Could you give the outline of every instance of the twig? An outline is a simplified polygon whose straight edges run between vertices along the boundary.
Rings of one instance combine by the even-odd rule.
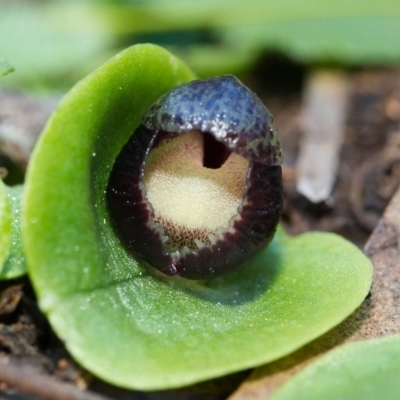
[[[32,367],[24,365],[19,365],[7,358],[0,358],[0,381],[26,394],[39,397],[40,399],[53,400],[110,400],[109,398],[93,393],[86,392],[79,389],[71,384],[56,381],[54,378],[45,375],[39,372]]]
[[[317,70],[309,73],[304,92],[302,116],[303,122],[304,136],[301,145],[298,163],[298,171],[297,190],[315,204],[329,199],[335,181],[340,151],[342,144],[344,126],[347,112],[347,106],[349,94],[349,85],[347,77],[344,72],[335,70]]]

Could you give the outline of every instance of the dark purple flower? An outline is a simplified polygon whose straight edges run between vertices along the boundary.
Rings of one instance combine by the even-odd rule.
[[[282,211],[281,148],[273,118],[258,97],[233,76],[222,76],[214,78],[193,81],[175,88],[160,98],[148,111],[142,121],[117,158],[110,176],[107,192],[107,201],[111,219],[117,235],[131,253],[168,275],[178,275],[191,279],[206,279],[216,277],[236,270],[248,262],[270,242],[274,234]]]

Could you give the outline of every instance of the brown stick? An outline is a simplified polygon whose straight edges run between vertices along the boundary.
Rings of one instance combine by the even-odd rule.
[[[46,400],[110,400],[109,398],[93,393],[83,391],[79,389],[71,384],[60,382],[49,376],[44,375],[32,367],[24,365],[19,365],[6,358],[0,358],[0,381],[24,393]]]
[[[318,69],[310,72],[305,87],[302,105],[302,115],[304,134],[301,144],[297,167],[297,190],[313,203],[325,202],[329,199],[336,178],[340,151],[342,146],[344,126],[346,117],[349,92],[349,84],[347,75],[344,71],[332,69]]]

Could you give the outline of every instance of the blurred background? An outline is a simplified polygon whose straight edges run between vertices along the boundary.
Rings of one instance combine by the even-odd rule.
[[[276,53],[304,66],[330,64],[350,66],[373,65],[394,65],[400,61],[400,4],[394,0],[257,0],[83,0],[79,1],[57,0],[0,0],[0,55],[16,68],[17,72],[1,82],[2,87],[10,87],[37,92],[42,91],[65,90],[90,71],[120,50],[135,43],[152,42],[166,47],[183,58],[200,77],[225,73],[244,74],[250,71],[264,55]]]

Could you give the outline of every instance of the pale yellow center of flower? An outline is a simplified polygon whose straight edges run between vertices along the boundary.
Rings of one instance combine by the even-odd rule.
[[[231,218],[237,214],[239,206],[242,200],[248,166],[248,160],[232,152],[220,168],[212,169],[203,166],[203,155],[204,151],[203,138],[201,133],[194,131],[166,141],[151,151],[147,159],[145,168],[144,179],[148,200],[154,209],[156,221],[164,225],[167,235],[171,236],[182,245],[193,247],[192,243],[194,239],[209,243],[209,234],[214,234],[218,228],[227,228]],[[182,235],[190,236],[185,239]]]

